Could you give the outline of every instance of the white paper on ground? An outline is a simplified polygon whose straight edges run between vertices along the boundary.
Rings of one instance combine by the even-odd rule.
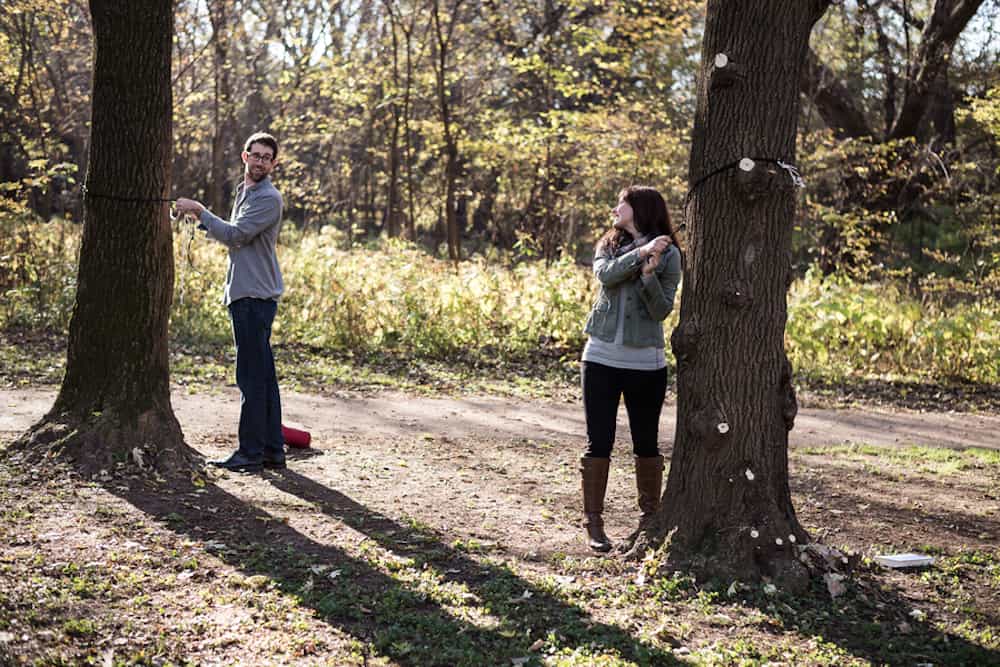
[[[884,567],[893,568],[899,568],[922,567],[934,564],[934,558],[930,556],[913,553],[904,553],[900,554],[881,555],[875,557],[875,561]]]

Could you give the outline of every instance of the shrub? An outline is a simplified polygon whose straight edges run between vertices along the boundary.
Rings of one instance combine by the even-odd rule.
[[[457,265],[435,258],[416,245],[394,240],[344,249],[343,239],[331,228],[305,233],[289,227],[283,234],[279,252],[288,289],[275,324],[275,342],[294,343],[322,350],[346,350],[364,354],[387,350],[411,358],[525,360],[539,354],[577,357],[584,342],[582,328],[597,287],[588,270],[567,257],[554,262],[530,261],[511,264],[478,256]],[[833,380],[877,376],[926,381],[952,380],[985,383],[1000,383],[1000,304],[994,296],[953,299],[956,290],[929,290],[918,300],[900,283],[862,283],[809,271],[790,288],[786,345],[796,373]],[[27,214],[0,214],[0,328],[19,327],[65,332],[71,315],[80,227],[66,221],[39,222]],[[184,227],[175,234],[175,293],[170,334],[180,343],[229,344],[229,316],[221,301],[227,249]],[[677,307],[664,326],[668,334],[677,323]],[[960,293],[975,292],[975,285],[961,285]]]

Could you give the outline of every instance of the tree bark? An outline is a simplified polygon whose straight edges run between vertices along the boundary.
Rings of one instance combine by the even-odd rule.
[[[164,200],[170,191],[172,136],[172,98],[170,82],[173,15],[172,0],[157,0],[146,3],[122,3],[109,0],[90,0],[95,41],[90,149],[76,299],[69,332],[67,365],[60,391],[52,410],[18,442],[32,452],[59,452],[73,459],[85,470],[110,469],[113,463],[131,458],[141,466],[152,464],[162,472],[190,466],[192,451],[187,448],[170,403],[167,331],[174,276],[171,229]]]
[[[662,508],[646,533],[638,535],[637,547],[671,533],[670,556],[701,571],[739,577],[775,576],[791,586],[804,584],[808,578],[793,549],[809,539],[796,518],[790,495],[787,457],[788,437],[797,408],[783,338],[786,319],[786,292],[791,277],[790,248],[796,197],[791,175],[774,163],[757,159],[752,170],[736,167],[718,169],[751,156],[794,163],[797,121],[800,107],[798,81],[806,62],[810,30],[829,4],[828,0],[757,0],[753,2],[708,1],[689,177],[693,189],[687,210],[689,224],[680,323],[670,339],[678,368],[678,415],[672,460]]]

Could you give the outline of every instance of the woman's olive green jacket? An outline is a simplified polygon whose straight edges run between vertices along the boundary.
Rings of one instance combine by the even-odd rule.
[[[641,274],[642,261],[639,256],[639,249],[631,244],[616,256],[600,251],[594,257],[593,272],[600,284],[599,294],[586,323],[585,334],[609,343],[615,341],[619,309],[624,307],[624,346],[664,348],[663,321],[672,310],[682,271],[681,255],[676,245],[671,245],[661,256],[659,264],[652,275],[644,279]]]

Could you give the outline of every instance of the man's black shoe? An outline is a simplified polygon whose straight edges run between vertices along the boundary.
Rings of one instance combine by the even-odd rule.
[[[209,464],[218,467],[237,472],[255,472],[260,471],[262,467],[262,463],[248,458],[238,451],[225,460],[217,461],[210,461]]]
[[[263,468],[274,469],[284,469],[287,467],[285,458],[270,458],[265,456],[262,462]]]

